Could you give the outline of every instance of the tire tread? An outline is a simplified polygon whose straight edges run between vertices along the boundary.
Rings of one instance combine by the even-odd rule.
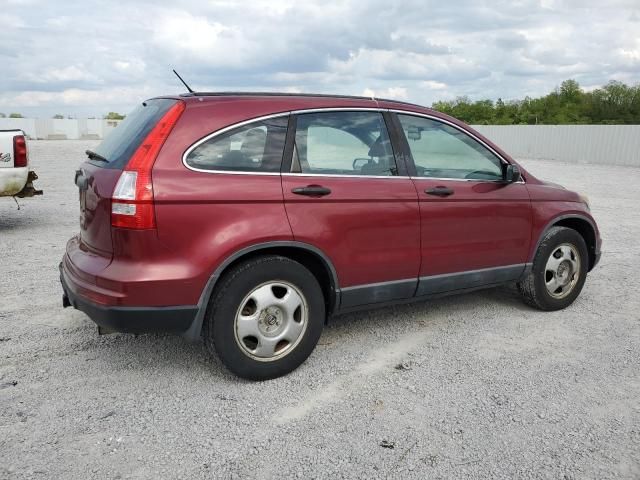
[[[313,350],[319,338],[324,324],[325,304],[322,291],[316,277],[302,264],[288,257],[277,255],[265,255],[244,260],[223,274],[213,292],[208,306],[203,327],[203,337],[206,348],[212,356],[217,356],[232,373],[249,380],[267,380],[287,374],[303,363]],[[303,288],[310,310],[306,338],[290,353],[281,359],[263,363],[242,356],[234,340],[230,340],[226,324],[221,322],[232,321],[229,301],[237,294],[238,283],[248,282],[246,276],[256,275],[260,276],[271,270],[279,271],[285,277],[290,274],[282,272],[290,272],[307,286]]]
[[[582,240],[581,245],[577,245],[578,249],[586,252],[586,244],[578,232],[570,228],[559,226],[552,226],[544,235],[535,254],[532,267],[530,271],[524,279],[517,283],[517,287],[521,295],[524,302],[530,306],[545,311],[555,310],[568,306],[576,298],[571,298],[567,304],[559,307],[548,300],[552,297],[546,297],[547,294],[536,287],[536,275],[540,274],[539,269],[546,264],[546,257],[548,249],[558,242],[557,237],[569,232],[573,235],[577,235],[578,239]],[[584,254],[581,259],[583,263],[582,267],[584,272],[586,268],[587,257]],[[578,294],[583,285],[578,288]],[[587,273],[580,273],[583,275]]]

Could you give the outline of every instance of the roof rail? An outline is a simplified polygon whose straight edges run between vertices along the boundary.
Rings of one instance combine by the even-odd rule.
[[[366,100],[370,100],[390,102],[411,106],[425,108],[429,108],[414,103],[391,99],[364,96],[344,95],[331,94],[309,93],[273,92],[229,91],[222,91],[218,92],[196,92],[179,94],[182,97],[192,97],[209,96],[213,97],[220,96],[260,96],[283,97],[308,97],[331,98]]]

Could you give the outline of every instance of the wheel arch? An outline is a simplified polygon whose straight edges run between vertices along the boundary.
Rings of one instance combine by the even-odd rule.
[[[532,252],[532,259],[535,255],[542,240],[551,227],[559,226],[569,228],[578,232],[583,238],[587,246],[589,265],[588,272],[595,266],[597,255],[597,240],[596,227],[592,220],[585,216],[574,214],[569,215],[563,215],[553,218],[545,227],[541,232]]]
[[[245,247],[230,255],[216,268],[209,278],[201,295],[198,304],[198,312],[189,329],[183,333],[183,337],[194,341],[200,338],[203,323],[211,296],[219,279],[231,268],[241,262],[258,256],[271,255],[280,255],[296,261],[308,268],[318,281],[323,292],[326,306],[327,319],[339,304],[340,292],[337,274],[332,262],[321,250],[314,246],[303,242],[291,241],[271,241]]]

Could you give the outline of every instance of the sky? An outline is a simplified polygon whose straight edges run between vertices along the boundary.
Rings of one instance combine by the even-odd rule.
[[[466,95],[472,99],[513,99],[546,94],[566,79],[574,78],[588,91],[614,79],[630,84],[640,83],[640,0],[496,0],[492,1],[372,0],[335,1],[327,0],[184,0],[171,2],[139,0],[116,1],[0,0],[0,113],[18,112],[31,117],[49,117],[55,114],[79,116],[101,116],[110,111],[126,113],[145,98],[186,91],[170,70],[174,67],[196,91],[247,90],[349,94],[395,98],[425,105]]]

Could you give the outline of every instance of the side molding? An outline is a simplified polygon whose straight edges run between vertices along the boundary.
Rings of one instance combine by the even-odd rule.
[[[346,309],[361,305],[380,303],[413,297],[415,293],[417,284],[417,279],[402,280],[369,284],[343,288],[341,291],[341,300],[340,309]]]
[[[339,313],[360,310],[365,308],[424,300],[429,298],[492,287],[520,280],[531,270],[531,264],[527,263],[511,265],[415,278],[346,287],[341,290],[341,301]]]
[[[526,264],[519,264],[454,273],[437,275],[420,278],[416,295],[417,297],[438,294],[451,291],[470,289],[479,287],[502,284],[520,279],[526,268]]]

